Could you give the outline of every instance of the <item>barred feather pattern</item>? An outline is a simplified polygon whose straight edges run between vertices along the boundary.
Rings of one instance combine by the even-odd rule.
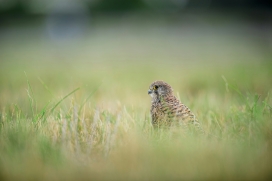
[[[204,133],[202,128],[195,116],[188,107],[179,101],[173,94],[173,90],[170,85],[162,81],[154,81],[150,86],[148,93],[151,94],[152,99],[152,103],[150,112],[152,117],[152,122],[153,126],[157,127],[163,125],[179,124],[186,128],[188,124],[193,124],[197,129],[199,132]]]

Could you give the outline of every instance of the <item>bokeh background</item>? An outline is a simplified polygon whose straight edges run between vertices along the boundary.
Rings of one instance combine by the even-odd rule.
[[[87,179],[146,180],[239,179],[243,180],[270,179],[272,171],[272,124],[271,120],[272,110],[272,2],[263,0],[46,0],[0,0],[0,180],[64,180]],[[157,131],[152,128],[149,115],[150,99],[147,93],[150,84],[156,80],[164,80],[173,86],[175,95],[193,111],[200,121],[207,136],[200,139],[192,137],[184,138],[178,133],[167,130]]]
[[[10,86],[17,85],[25,85],[25,72],[36,81],[39,76],[48,84],[54,84],[54,87],[64,87],[57,82],[64,79],[74,86],[89,85],[90,90],[102,82],[105,85],[114,82],[108,90],[110,98],[127,100],[142,97],[142,93],[150,83],[157,79],[162,79],[172,84],[178,84],[176,92],[184,89],[188,93],[195,93],[205,88],[225,91],[222,75],[226,75],[235,70],[228,67],[236,67],[236,73],[234,77],[229,77],[235,82],[241,85],[241,90],[253,89],[261,94],[266,92],[269,86],[263,77],[267,77],[268,66],[271,60],[272,44],[271,2],[267,1],[245,0],[234,1],[220,0],[133,0],[83,0],[79,1],[67,0],[42,1],[38,0],[1,0],[0,5],[0,50],[2,82],[6,80]],[[8,101],[1,101],[4,105],[9,102],[14,102],[8,97]],[[264,67],[266,70],[256,70],[259,66]],[[220,88],[216,86],[218,81],[222,81]],[[122,84],[126,82],[135,82],[131,85]],[[257,86],[260,82],[264,86]],[[122,96],[118,94],[121,90]],[[42,74],[47,75],[42,78]]]

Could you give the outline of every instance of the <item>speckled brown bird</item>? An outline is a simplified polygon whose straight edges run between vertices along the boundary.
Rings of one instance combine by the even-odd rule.
[[[181,125],[185,127],[189,126],[188,122],[197,127],[197,130],[203,132],[203,131],[198,121],[195,116],[187,106],[182,103],[174,96],[172,87],[170,85],[163,81],[154,81],[150,86],[148,92],[152,99],[151,103],[152,103],[150,112],[152,117],[152,123],[154,127],[158,127],[172,125]]]

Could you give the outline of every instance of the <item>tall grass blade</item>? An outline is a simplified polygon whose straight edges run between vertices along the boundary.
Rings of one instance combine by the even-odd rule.
[[[38,118],[45,120],[46,116],[45,118],[45,115],[47,111],[47,109],[45,109],[49,106],[50,102],[50,100],[42,109],[38,115],[37,114],[37,119],[40,119]]]
[[[38,79],[42,84],[44,87],[51,95],[51,96],[55,97],[54,96],[53,94],[45,83],[39,76]]]
[[[34,97],[33,91],[28,78],[26,72],[25,73],[24,71],[27,82],[28,88],[27,90],[28,96],[29,101],[32,114],[33,121],[36,121],[35,117],[35,113],[34,109],[36,110],[34,107],[35,104],[36,106],[36,101]]]
[[[50,112],[52,113],[59,104],[69,96],[80,89],[80,87],[77,88],[65,96],[59,101],[55,104],[55,105],[51,110]]]
[[[93,95],[93,94],[97,92],[97,90],[101,87],[102,83],[94,89],[88,96],[80,106],[78,113],[78,115],[80,115],[81,111],[83,107],[86,103]]]
[[[237,86],[233,85],[228,83],[227,79],[222,75],[222,77],[225,82],[227,91],[229,91],[229,87],[237,93],[238,93],[241,98],[243,99],[245,104],[246,104],[246,108],[249,110],[251,110],[250,106],[247,100],[246,96],[244,96],[238,88]]]

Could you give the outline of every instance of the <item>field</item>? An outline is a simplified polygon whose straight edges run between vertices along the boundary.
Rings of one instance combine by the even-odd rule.
[[[2,39],[0,46],[0,180],[138,180],[235,180],[272,179],[272,74],[271,51],[261,44],[250,32],[247,24],[229,26],[217,22],[215,27],[195,25],[182,26],[182,23],[164,21],[138,22],[130,23],[130,19],[112,23],[96,23],[84,36],[74,40],[53,40],[39,33],[33,33],[26,36],[11,32]],[[174,87],[175,95],[196,114],[206,132],[205,136],[189,135],[185,136],[179,132],[166,129],[156,130],[152,128],[149,112],[151,100],[147,93],[149,85],[156,80],[164,80]]]

